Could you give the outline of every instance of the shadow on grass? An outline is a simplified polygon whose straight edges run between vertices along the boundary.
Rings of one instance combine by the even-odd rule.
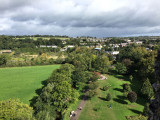
[[[107,91],[109,88],[106,90],[102,89],[104,88],[98,88],[103,91]]]
[[[34,96],[31,100],[29,100],[31,108],[32,107],[34,107],[34,105],[36,102],[38,97],[42,92],[43,88],[47,86],[47,81],[48,79],[45,80],[40,83],[43,85],[42,87],[35,90],[35,92],[37,95],[38,96]]]
[[[143,83],[139,77],[135,75],[133,76],[133,80],[131,81],[129,80],[129,76],[125,76],[119,75],[114,74],[114,77],[121,79],[123,79],[125,81],[129,81],[132,83],[130,85],[133,92],[134,90],[137,94],[138,95],[136,103],[144,106],[146,103],[147,102],[148,102],[146,99],[141,96],[140,92],[141,86],[142,88],[142,83]],[[118,88],[115,88],[115,90],[119,91],[123,92],[123,89],[122,91]],[[120,95],[119,97],[117,96],[117,97],[121,99],[123,98],[120,98]],[[122,87],[124,86],[122,85],[121,85]]]
[[[120,92],[123,92],[123,89],[117,88],[112,89],[118,91]]]
[[[34,96],[30,101],[29,99],[30,105],[30,106],[34,108],[34,104],[36,103],[38,96]]]
[[[141,114],[143,113],[137,110],[131,109],[128,109],[137,114]]]
[[[97,97],[100,99],[104,101],[106,101],[106,99],[101,97]]]
[[[125,100],[126,98],[126,97],[118,95],[117,94],[117,98],[122,99],[120,100]]]
[[[122,104],[129,104],[125,101],[120,99],[114,98],[113,99],[114,101],[119,103]]]

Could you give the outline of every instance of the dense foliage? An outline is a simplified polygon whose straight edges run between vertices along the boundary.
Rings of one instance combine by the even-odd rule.
[[[1,101],[0,102],[0,119],[7,120],[29,120],[33,119],[32,113],[33,115],[33,109],[28,105],[23,103],[18,100],[14,99],[9,99],[11,100]]]

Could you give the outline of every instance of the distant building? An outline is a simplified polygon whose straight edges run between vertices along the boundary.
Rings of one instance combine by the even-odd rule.
[[[140,45],[144,42],[140,41],[136,41],[135,43],[139,45]]]
[[[115,55],[119,54],[119,51],[106,51],[106,53],[108,53],[114,56]]]
[[[101,48],[95,48],[95,50],[101,51]]]
[[[128,45],[128,43],[121,43],[121,47],[124,47]]]
[[[1,50],[0,53],[11,53],[13,51],[11,50]]]
[[[41,48],[47,48],[45,47],[50,48],[57,48],[57,46],[55,45],[40,45]]]
[[[67,48],[74,48],[76,46],[72,45],[68,45]]]
[[[113,51],[112,50],[111,55],[115,55],[119,54],[119,51]]]

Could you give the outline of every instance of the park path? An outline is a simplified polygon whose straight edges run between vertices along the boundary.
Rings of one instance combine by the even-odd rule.
[[[82,110],[78,109],[81,107],[81,109],[83,109],[85,105],[87,100],[87,96],[85,95],[84,94],[83,98],[76,111],[75,110],[76,115],[71,117],[71,119],[69,120],[78,120],[79,117]]]
[[[82,110],[78,109],[80,108],[83,109],[85,105],[87,100],[87,96],[85,95],[84,94],[83,98],[76,111],[75,110],[76,115],[71,117],[71,119],[69,120],[78,120],[78,119],[80,115]],[[98,80],[106,80],[108,78],[106,76],[102,75],[101,74],[101,78]],[[88,90],[85,91],[85,92],[86,93]]]

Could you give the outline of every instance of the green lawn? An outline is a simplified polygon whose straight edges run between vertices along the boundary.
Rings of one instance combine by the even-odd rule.
[[[136,115],[140,114],[143,110],[144,107],[143,106],[141,103],[143,102],[143,98],[140,98],[136,101],[139,103],[133,103],[131,104],[128,100],[123,97],[122,86],[123,83],[131,83],[128,81],[126,81],[113,76],[108,76],[108,79],[103,81],[99,81],[98,80],[100,88],[97,90],[98,94],[98,95],[87,101],[85,108],[83,109],[79,118],[79,120],[126,120],[125,116],[129,116]],[[108,83],[112,86],[111,87],[108,91],[103,91],[100,89],[101,88]],[[108,92],[111,93],[112,97],[112,100],[108,102],[105,99]],[[111,103],[111,108],[108,108],[107,105],[110,105]],[[93,110],[96,109],[97,109],[97,111]],[[139,102],[140,101],[142,102]]]
[[[42,87],[42,86],[41,82],[45,80],[49,77],[53,70],[57,69],[61,65],[47,65],[45,66],[41,66],[23,67],[3,68],[0,69],[0,100],[5,100],[11,98],[18,98],[23,102],[29,104],[29,100],[33,98],[32,97],[36,95],[35,90]]]

